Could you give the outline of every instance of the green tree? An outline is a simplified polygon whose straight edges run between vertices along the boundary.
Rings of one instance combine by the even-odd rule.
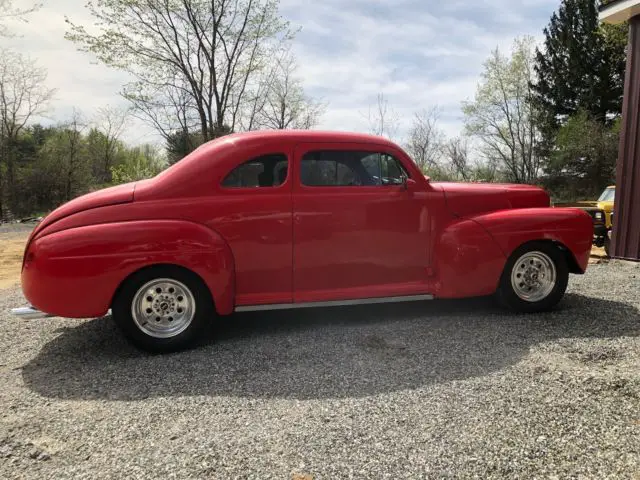
[[[4,49],[0,49],[0,220],[5,214],[4,202],[11,204],[17,191],[15,187],[16,177],[15,173],[16,164],[19,160],[18,144],[20,135],[32,118],[45,113],[55,91],[46,87],[47,72],[35,64],[32,60],[17,53]]]
[[[537,49],[535,64],[536,79],[533,85],[533,98],[538,114],[537,120],[542,133],[541,153],[546,159],[550,158],[558,128],[570,117],[581,111],[587,112],[591,118],[604,124],[613,121],[621,112],[625,65],[625,48],[627,40],[627,26],[601,25],[598,19],[598,9],[596,0],[563,0],[557,12],[552,15],[549,25],[544,29],[545,40],[543,49]]]
[[[146,145],[130,149],[127,153],[124,162],[116,166],[112,167],[113,184],[125,183],[153,177],[162,171],[166,164],[165,160],[161,156],[156,148],[151,145]]]
[[[129,113],[128,109],[109,107],[103,107],[98,110],[97,115],[93,122],[94,126],[89,134],[90,147],[94,161],[93,168],[93,174],[97,181],[101,183],[107,183],[111,181],[111,167],[119,162],[122,156],[123,145],[120,138],[127,126]]]
[[[465,128],[467,133],[477,138],[487,165],[496,166],[499,173],[508,181],[519,183],[531,183],[536,181],[540,168],[540,158],[537,153],[539,135],[530,101],[531,93],[531,81],[533,77],[533,49],[534,41],[531,36],[515,40],[510,57],[503,55],[498,49],[494,50],[484,65],[484,71],[473,102],[463,102],[463,112],[465,116]]]
[[[547,166],[544,180],[545,186],[551,190],[555,197],[565,200],[592,199],[598,196],[604,188],[614,182],[620,129],[619,118],[608,127],[585,111],[581,111],[569,118],[559,130],[555,141],[556,147]]]
[[[173,164],[176,163],[203,144],[202,134],[180,130],[171,134],[167,137],[165,142],[167,154],[167,159],[169,164]]]
[[[55,180],[54,194],[62,202],[66,202],[79,195],[87,192],[92,183],[91,166],[92,161],[88,154],[86,137],[83,133],[85,126],[80,113],[74,110],[71,119],[65,124],[56,129],[56,133],[49,138],[40,151],[43,161],[43,166]]]

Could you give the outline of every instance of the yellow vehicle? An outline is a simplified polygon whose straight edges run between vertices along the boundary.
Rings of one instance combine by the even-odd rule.
[[[608,230],[612,227],[612,212],[614,207],[615,191],[615,186],[608,186],[602,193],[597,202],[597,208],[605,212],[605,224]]]
[[[598,247],[604,247],[607,255],[609,257],[610,233],[612,226],[612,218],[614,206],[615,192],[615,186],[608,186],[596,201],[583,201],[572,203],[555,203],[554,206],[561,207],[574,207],[583,209],[591,216],[594,223],[594,233],[593,244]]]

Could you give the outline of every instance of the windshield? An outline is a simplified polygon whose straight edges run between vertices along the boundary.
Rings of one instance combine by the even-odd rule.
[[[615,195],[615,188],[606,188],[598,200],[599,201],[614,201]]]

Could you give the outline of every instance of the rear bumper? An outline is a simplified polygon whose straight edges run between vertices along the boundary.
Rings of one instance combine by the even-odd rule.
[[[45,318],[53,316],[37,309],[31,306],[27,307],[23,307],[15,308],[11,309],[11,313],[14,315],[24,319],[40,319]]]

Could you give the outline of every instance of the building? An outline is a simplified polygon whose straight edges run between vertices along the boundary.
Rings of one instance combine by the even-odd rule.
[[[640,0],[614,0],[600,8],[600,21],[608,23],[615,23],[629,22],[629,38],[626,69],[620,143],[616,177],[616,190],[611,248],[612,257],[640,261]]]

